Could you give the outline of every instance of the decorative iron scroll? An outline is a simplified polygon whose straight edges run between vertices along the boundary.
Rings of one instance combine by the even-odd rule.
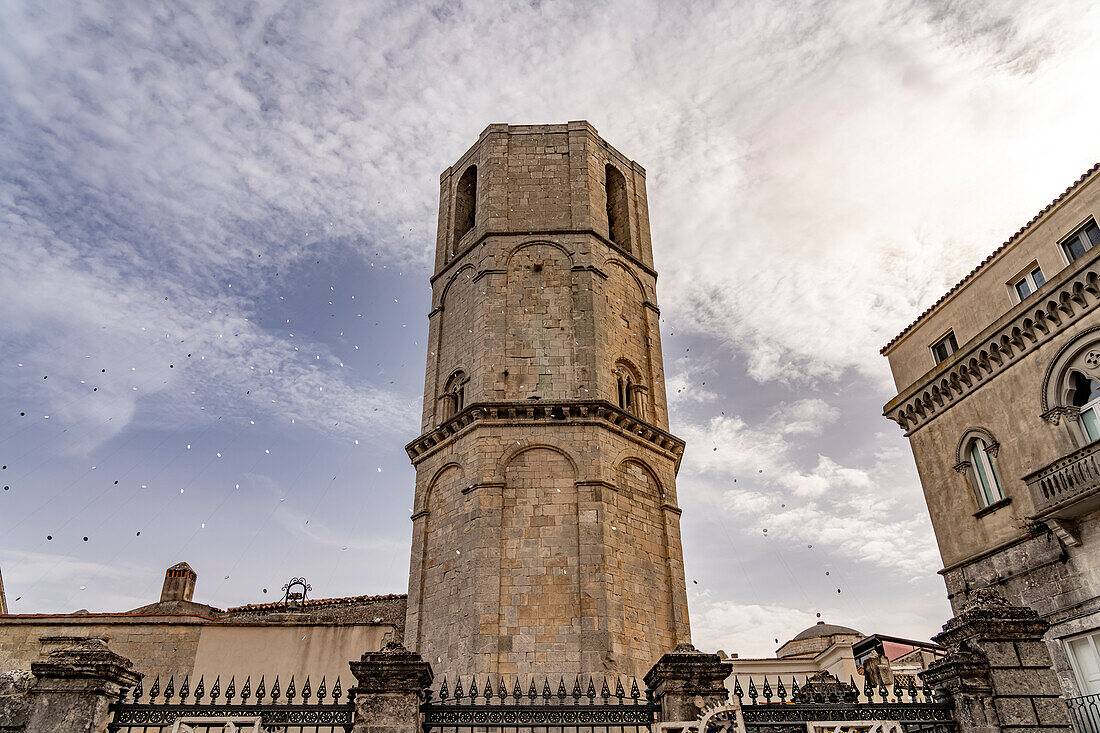
[[[761,727],[773,723],[797,723],[835,721],[882,721],[947,723],[953,721],[951,705],[935,703],[859,703],[855,704],[813,704],[809,705],[779,704],[746,705],[742,707],[742,713],[746,726]]]
[[[114,718],[107,730],[114,731],[129,727],[170,727],[178,718],[226,718],[261,717],[265,726],[344,726],[349,728],[353,723],[354,706],[350,704],[329,705],[156,705],[120,703],[114,707]]]
[[[525,690],[518,679],[508,680],[486,678],[481,686],[475,678],[464,684],[461,678],[456,679],[452,692],[447,679],[443,680],[436,701],[432,701],[432,694],[422,706],[425,730],[448,727],[585,727],[628,726],[648,727],[656,721],[659,705],[643,697],[636,680],[628,680],[626,687],[620,679],[601,679],[598,687],[596,677],[585,680],[577,676],[569,687],[562,676],[556,682],[547,678],[538,683],[532,678]]]
[[[585,726],[648,726],[654,722],[657,706],[646,703],[635,705],[545,705],[541,704],[491,705],[454,705],[428,704],[423,707],[425,728],[442,727],[468,727]]]

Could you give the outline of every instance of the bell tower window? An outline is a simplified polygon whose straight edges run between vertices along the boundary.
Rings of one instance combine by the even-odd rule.
[[[609,164],[605,168],[606,203],[608,223],[608,238],[615,244],[628,250],[630,249],[629,219],[629,212],[626,183],[624,176],[617,168]]]
[[[646,390],[634,368],[625,361],[620,360],[616,364],[614,372],[617,389],[617,403],[619,408],[645,420],[645,408],[644,410]]]
[[[458,370],[447,381],[443,393],[439,398],[441,405],[441,423],[461,412],[464,407],[464,387],[468,379],[463,371]]]
[[[458,254],[460,243],[464,236],[474,228],[476,220],[477,178],[477,167],[472,165],[465,171],[460,179],[455,192],[453,249],[452,254]]]

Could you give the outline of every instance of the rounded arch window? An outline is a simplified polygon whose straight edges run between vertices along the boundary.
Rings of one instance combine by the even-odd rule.
[[[468,232],[473,230],[476,222],[477,194],[477,165],[471,165],[465,170],[458,183],[454,195],[454,221],[452,251],[452,255],[457,255],[459,251],[459,244]]]
[[[958,462],[955,468],[965,476],[974,494],[980,509],[984,509],[1005,499],[1003,489],[996,464],[999,445],[988,431],[978,428],[968,430],[960,441],[957,453]]]

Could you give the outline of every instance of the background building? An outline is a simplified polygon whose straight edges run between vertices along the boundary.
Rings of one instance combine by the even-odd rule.
[[[727,681],[727,687],[733,689],[736,681],[745,689],[750,678],[759,690],[767,678],[774,689],[779,678],[787,685],[793,680],[801,684],[821,673],[827,673],[843,681],[855,680],[861,690],[867,678],[876,689],[881,684],[892,690],[895,682],[906,690],[911,682],[917,687],[922,687],[917,674],[926,669],[931,662],[944,654],[944,648],[932,643],[876,634],[867,636],[852,628],[820,621],[800,632],[779,647],[773,658],[744,658],[734,655],[731,659],[734,671]]]
[[[1046,637],[1066,694],[1100,693],[1100,536],[1100,315],[1100,247],[1100,174],[1096,166],[1052,202],[884,347],[899,394],[884,407],[885,415],[899,424],[910,440],[942,558],[949,599],[956,613],[977,589],[994,587],[1012,603],[1030,606],[1052,625]]]
[[[208,686],[220,675],[223,687],[235,676],[239,687],[250,676],[267,675],[269,685],[277,674],[285,684],[294,675],[300,686],[309,675],[315,688],[325,676],[329,687],[342,678],[345,689],[351,681],[347,662],[402,636],[405,611],[405,595],[396,595],[322,599],[309,599],[305,582],[287,584],[282,600],[221,610],[192,600],[197,576],[185,562],[167,569],[160,601],[130,611],[110,613],[34,614],[11,615],[0,618],[0,670],[29,669],[31,663],[82,638],[105,639],[111,649],[133,661],[136,670],[146,676],[148,685],[156,678],[196,681],[204,675]]]

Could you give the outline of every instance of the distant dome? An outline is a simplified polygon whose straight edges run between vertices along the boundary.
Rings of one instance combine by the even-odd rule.
[[[865,636],[860,632],[849,627],[830,624],[820,621],[814,625],[802,631],[785,643],[778,649],[776,654],[778,658],[810,658],[838,643],[843,644],[849,644]]]
[[[857,630],[847,627],[825,623],[819,620],[816,624],[802,631],[793,637],[792,641],[804,640],[808,639],[840,635],[854,635],[863,636],[863,634]]]

